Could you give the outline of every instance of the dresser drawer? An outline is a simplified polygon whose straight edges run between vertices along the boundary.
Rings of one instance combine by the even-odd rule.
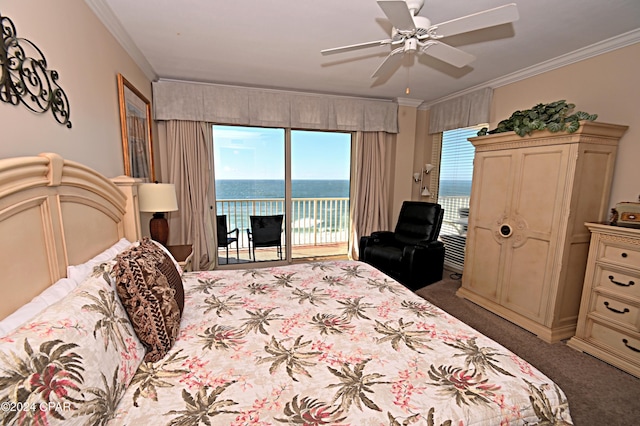
[[[640,266],[640,244],[633,248],[618,246],[620,245],[615,245],[608,241],[605,240],[601,242],[602,246],[600,248],[598,261],[609,262],[616,264],[625,266],[636,269]]]
[[[596,312],[602,317],[621,323],[634,330],[640,332],[640,308],[631,304],[604,295],[595,293],[594,305],[592,305],[592,312]]]
[[[608,265],[604,265],[598,264],[595,269],[595,275],[594,279],[595,287],[601,287],[619,294],[624,297],[635,297],[640,299],[640,272],[623,273],[613,268],[608,267]]]
[[[635,337],[622,332],[597,322],[592,322],[589,339],[600,346],[605,346],[616,355],[628,360],[636,364],[640,365],[640,337]]]

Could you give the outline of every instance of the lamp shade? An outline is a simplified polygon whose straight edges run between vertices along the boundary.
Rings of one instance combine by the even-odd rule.
[[[174,184],[158,183],[145,183],[139,185],[138,189],[139,201],[139,208],[141,212],[164,212],[177,211],[178,207],[176,193]]]

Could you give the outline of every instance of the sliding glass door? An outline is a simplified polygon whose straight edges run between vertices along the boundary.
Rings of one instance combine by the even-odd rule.
[[[213,129],[216,206],[211,206],[211,212],[215,214],[218,225],[218,263],[222,264],[283,259],[288,239],[284,237],[285,197],[285,133],[282,129],[214,125]],[[226,225],[226,232],[221,232],[222,225]]]
[[[305,131],[293,130],[291,134],[291,174],[292,190],[291,226],[292,258],[303,258],[323,256],[344,255],[347,251],[349,231],[349,203],[351,135],[346,133]]]
[[[218,265],[311,258],[346,254],[349,234],[349,188],[351,133],[305,131],[284,129],[213,125],[216,204],[211,207],[212,219],[218,222]],[[225,226],[225,233],[219,230]]]

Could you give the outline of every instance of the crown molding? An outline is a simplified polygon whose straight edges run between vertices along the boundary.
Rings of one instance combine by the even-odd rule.
[[[602,41],[555,58],[498,78],[466,89],[446,96],[433,101],[423,103],[419,109],[428,109],[435,104],[455,98],[483,88],[489,87],[493,89],[513,83],[559,68],[593,57],[628,46],[635,44],[640,42],[640,28]]]
[[[85,0],[85,2],[103,24],[116,39],[142,71],[150,81],[155,81],[158,77],[153,68],[133,41],[111,9],[104,0]]]

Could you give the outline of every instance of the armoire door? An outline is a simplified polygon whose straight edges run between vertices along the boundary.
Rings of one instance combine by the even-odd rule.
[[[502,150],[476,153],[474,161],[474,171],[472,183],[472,193],[470,201],[469,231],[467,237],[463,281],[466,287],[477,294],[496,302],[500,301],[500,285],[505,265],[504,245],[508,241],[496,235],[498,227],[508,215],[513,184],[512,176],[514,172],[516,158],[512,152]]]
[[[536,321],[544,321],[548,305],[548,298],[553,276],[560,266],[555,264],[557,247],[557,234],[567,227],[561,227],[562,217],[568,210],[566,193],[568,151],[572,147],[565,145],[523,148],[517,151],[513,177],[514,185],[509,208],[499,231],[499,239],[503,239],[505,265],[500,304],[510,309]],[[502,227],[508,227],[509,234],[504,233]]]

